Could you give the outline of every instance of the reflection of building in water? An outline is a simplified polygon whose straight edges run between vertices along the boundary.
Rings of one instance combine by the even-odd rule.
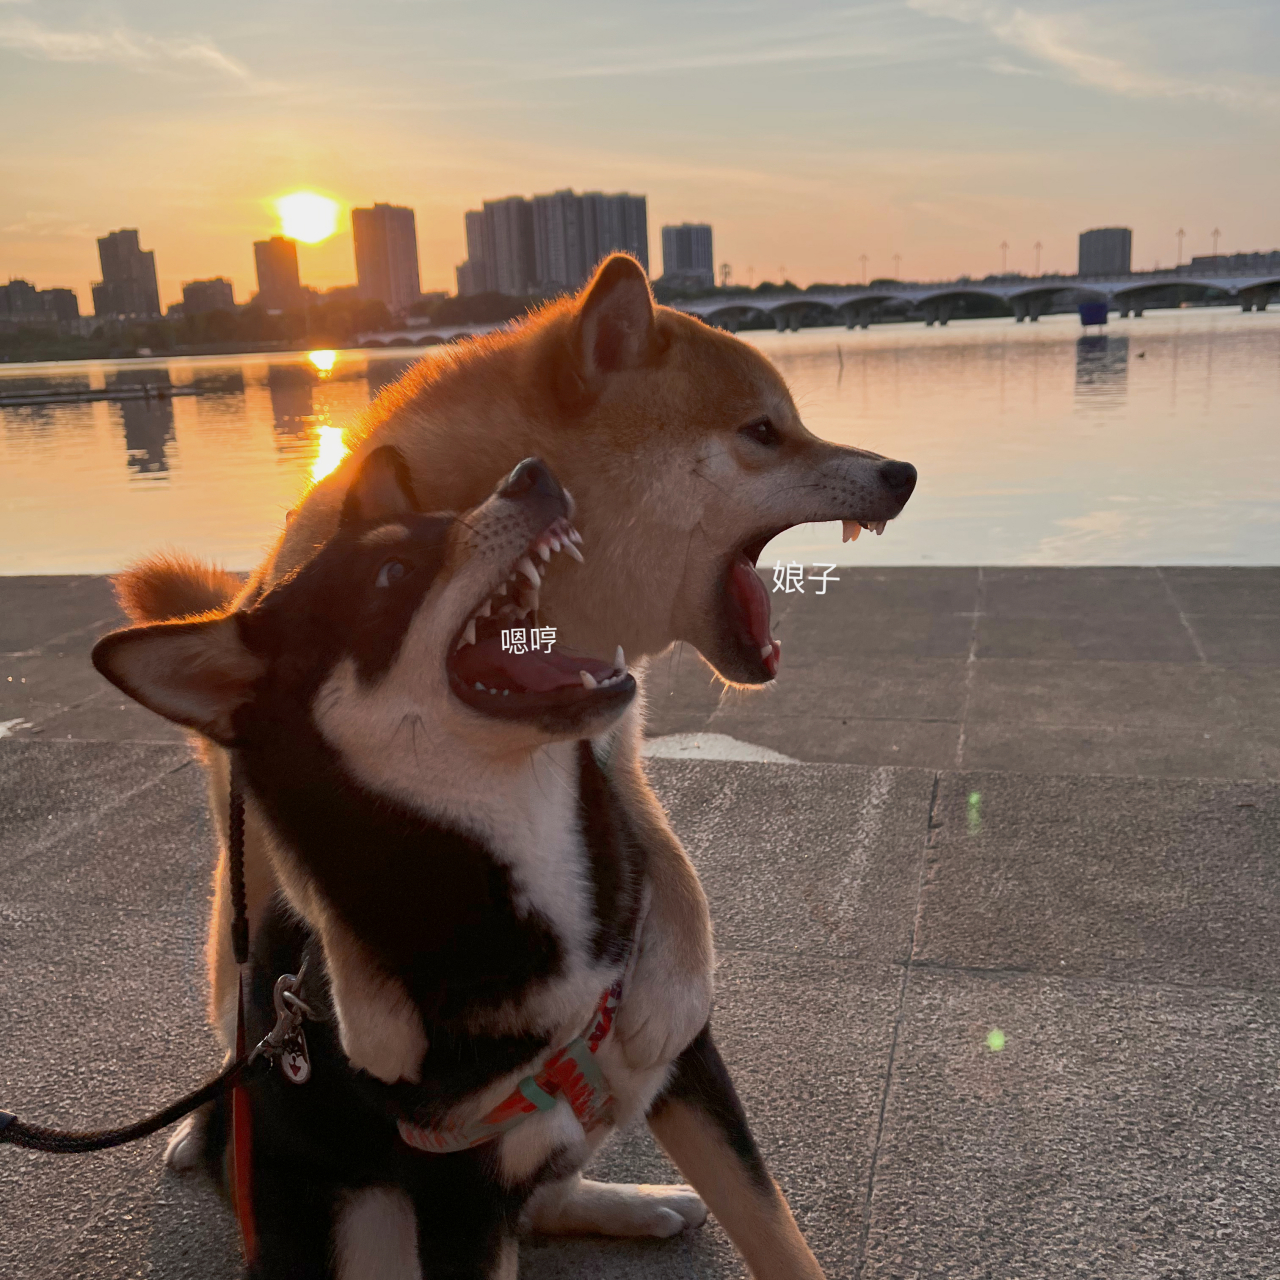
[[[310,369],[300,365],[271,365],[268,371],[268,384],[271,400],[275,432],[285,435],[301,435],[308,431],[314,411],[312,393],[314,375]]]
[[[406,370],[416,362],[411,359],[370,359],[366,366],[366,375],[370,399],[375,398],[383,388],[398,380]]]
[[[105,383],[106,389],[144,388],[147,393],[144,399],[118,401],[122,415],[129,468],[141,475],[160,475],[168,472],[167,448],[174,438],[174,419],[171,394],[171,381],[167,369],[124,369],[109,375]]]
[[[146,400],[120,402],[123,419],[129,468],[141,474],[150,475],[168,473],[167,448],[174,438],[174,418],[171,398],[154,396]]]
[[[1126,392],[1129,355],[1129,336],[1087,335],[1077,339],[1075,394],[1077,400],[1105,401],[1123,399]]]

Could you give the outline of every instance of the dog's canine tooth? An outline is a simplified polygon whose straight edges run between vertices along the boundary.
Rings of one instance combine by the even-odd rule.
[[[584,563],[582,554],[572,542],[565,542],[562,547],[567,553],[579,563]]]
[[[474,645],[476,642],[476,623],[473,617],[468,623],[462,634],[462,645]]]
[[[873,526],[877,535],[880,536],[884,533],[887,522],[883,520],[875,522]]]
[[[770,644],[762,647],[760,651],[760,655],[762,658],[766,658],[772,654],[773,650],[773,645],[771,642]]]
[[[568,536],[569,540],[576,544],[582,544],[582,536],[576,529],[571,527],[568,532]]]
[[[550,545],[553,550],[558,553],[562,548],[562,544],[559,538],[553,536],[550,540]]]
[[[520,559],[516,566],[517,570],[525,576],[535,589],[541,586],[541,578],[529,557],[526,555]]]
[[[626,669],[626,660],[623,648],[620,644],[616,647],[614,666],[615,670],[620,672],[625,673]]]
[[[862,526],[860,522],[855,520],[844,520],[843,525],[842,542],[851,542],[856,541],[861,531]]]
[[[476,616],[486,618],[490,616],[492,611],[492,601],[487,598],[478,611]]]
[[[538,546],[538,553],[544,563],[549,561],[551,557],[551,549],[547,544],[543,543]]]
[[[580,670],[580,677],[583,687],[588,690],[593,690],[598,687],[598,683],[586,670]]]

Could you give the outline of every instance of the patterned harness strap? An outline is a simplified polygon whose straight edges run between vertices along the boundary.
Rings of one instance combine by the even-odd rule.
[[[438,1154],[462,1151],[493,1140],[514,1129],[532,1115],[552,1109],[560,1096],[570,1105],[586,1132],[607,1121],[614,1100],[594,1055],[610,1031],[624,986],[621,975],[603,995],[589,1029],[554,1053],[537,1074],[523,1078],[509,1096],[483,1116],[469,1120],[447,1121],[438,1128],[425,1129],[403,1121],[397,1122],[403,1142],[423,1152]]]

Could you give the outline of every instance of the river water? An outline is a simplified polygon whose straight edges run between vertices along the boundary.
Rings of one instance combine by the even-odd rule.
[[[1280,313],[1242,313],[1223,308],[1155,312],[1109,325],[1103,335],[1083,336],[1076,317],[1059,316],[1020,326],[1007,319],[955,322],[944,328],[903,325],[745,334],[786,376],[809,428],[827,438],[913,461],[921,476],[912,504],[884,535],[842,545],[835,524],[794,529],[766,549],[761,564],[782,560],[870,564],[1280,564]],[[160,546],[177,546],[237,569],[255,564],[316,467],[341,449],[341,432],[381,388],[427,350],[188,358],[0,366],[0,400],[26,390],[118,387],[141,382],[200,390],[192,396],[0,408],[0,574],[108,572]]]

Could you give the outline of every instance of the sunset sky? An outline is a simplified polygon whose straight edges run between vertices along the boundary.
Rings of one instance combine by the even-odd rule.
[[[1133,227],[1135,265],[1173,265],[1178,227],[1186,228],[1186,254],[1209,252],[1215,225],[1224,251],[1280,247],[1280,6],[1272,0],[1027,0],[888,0],[866,3],[659,3],[364,0],[360,4],[158,0],[0,0],[0,275],[77,288],[85,312],[98,271],[95,236],[135,225],[157,256],[162,302],[179,299],[182,280],[227,274],[242,301],[255,289],[251,242],[278,231],[273,199],[298,188],[330,195],[344,206],[339,235],[299,251],[303,280],[321,288],[355,281],[347,208],[381,199],[416,209],[424,289],[454,287],[453,267],[465,256],[462,213],[483,199],[571,187],[648,195],[652,272],[660,271],[659,226],[668,221],[711,221],[717,262],[731,262],[736,279],[851,280],[894,272],[919,280],[999,270],[1001,240],[1008,240],[1010,269],[1032,270],[1034,241],[1042,241],[1042,268],[1074,270],[1078,230],[1115,223]]]

